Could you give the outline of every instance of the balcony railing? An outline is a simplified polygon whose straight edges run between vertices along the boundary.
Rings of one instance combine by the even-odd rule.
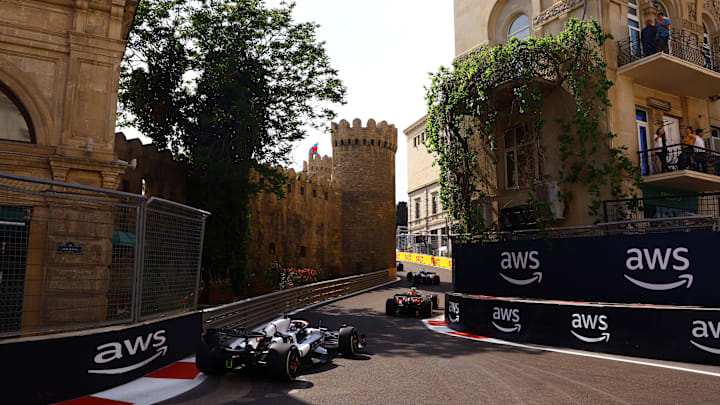
[[[720,219],[720,192],[698,193],[662,195],[633,199],[611,200],[603,202],[604,218],[605,222],[668,218],[688,218],[707,217]],[[659,221],[654,227],[667,227],[676,223],[671,221],[667,222]]]
[[[663,147],[650,149],[639,151],[639,161],[642,176],[647,176],[664,173],[686,170],[691,170],[720,176],[720,153],[709,149],[683,144],[676,144]]]
[[[716,72],[720,72],[720,52],[716,49],[705,47],[694,38],[680,31],[671,30],[668,42],[668,48],[665,53],[696,65]],[[631,38],[627,40],[618,41],[619,50],[618,57],[618,68],[643,58],[651,56],[663,51],[662,49],[658,52],[656,47],[648,46],[644,45],[639,35],[637,38]]]

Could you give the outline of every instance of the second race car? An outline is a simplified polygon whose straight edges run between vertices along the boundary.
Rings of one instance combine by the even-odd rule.
[[[434,272],[427,272],[423,269],[418,273],[407,272],[407,280],[415,284],[429,284],[438,285],[440,282],[440,278],[438,274]]]
[[[432,310],[438,308],[438,298],[436,294],[422,295],[416,288],[412,288],[409,292],[405,293],[395,294],[393,297],[386,300],[386,315],[404,314],[413,316],[426,318],[432,316]]]

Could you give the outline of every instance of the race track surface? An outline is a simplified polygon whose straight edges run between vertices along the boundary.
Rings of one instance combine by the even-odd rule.
[[[336,302],[298,315],[316,324],[320,319],[325,326],[334,328],[347,321],[369,337],[366,353],[354,359],[336,358],[331,364],[308,370],[292,383],[275,382],[259,373],[229,374],[219,378],[209,377],[198,387],[161,404],[217,404],[221,405],[258,404],[629,404],[720,404],[720,377],[560,353],[490,344],[442,335],[428,330],[419,319],[404,317],[389,317],[384,314],[385,299],[408,288],[409,283],[404,280],[397,284]],[[450,270],[432,269],[440,274],[442,281],[439,286],[426,286],[419,290],[442,293],[451,289]],[[720,367],[682,365],[719,373]],[[405,270],[418,271],[419,265],[405,263]],[[441,293],[440,301],[441,309],[434,312],[441,316],[444,297]]]

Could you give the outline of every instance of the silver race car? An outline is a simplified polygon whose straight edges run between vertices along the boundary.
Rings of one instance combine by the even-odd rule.
[[[205,333],[196,355],[196,365],[201,372],[211,375],[221,374],[229,370],[238,371],[254,367],[266,367],[272,376],[284,380],[295,380],[303,366],[326,363],[339,353],[350,358],[366,346],[366,336],[358,333],[353,326],[344,325],[337,330],[329,330],[320,326],[316,328],[311,327],[308,321],[285,318],[280,318],[270,322],[261,331],[249,331],[243,328],[223,329],[208,329]]]

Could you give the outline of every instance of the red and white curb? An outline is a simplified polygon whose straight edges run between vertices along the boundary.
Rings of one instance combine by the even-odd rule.
[[[164,401],[184,393],[198,386],[205,380],[206,376],[197,369],[193,355],[157,371],[122,385],[84,397],[60,403],[63,405],[148,405]]]
[[[519,343],[462,332],[454,330],[448,327],[444,315],[441,315],[435,318],[422,320],[422,323],[430,330],[434,332],[456,337],[488,343],[560,353],[621,362],[675,370],[720,377],[720,372],[713,372],[701,369],[677,366],[648,360],[638,360],[622,357],[565,349],[560,349],[551,347]]]

